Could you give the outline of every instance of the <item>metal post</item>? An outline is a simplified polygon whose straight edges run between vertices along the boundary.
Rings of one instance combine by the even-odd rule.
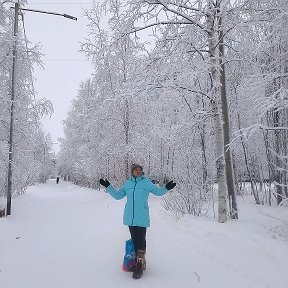
[[[43,165],[43,183],[46,183],[46,162],[45,164],[46,160],[46,142],[44,142],[44,150]]]
[[[11,213],[11,209],[12,187],[12,173],[13,151],[13,136],[14,114],[14,109],[15,89],[16,67],[17,45],[18,24],[19,8],[19,3],[15,3],[15,7],[14,28],[14,34],[13,32],[14,38],[13,58],[12,75],[11,96],[10,117],[10,121],[9,142],[9,161],[8,165],[7,190],[7,208],[6,215],[10,215]]]

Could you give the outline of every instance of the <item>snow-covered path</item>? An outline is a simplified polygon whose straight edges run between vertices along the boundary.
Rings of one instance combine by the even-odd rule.
[[[288,244],[286,237],[280,237],[281,231],[281,222],[260,213],[254,205],[241,204],[241,219],[236,223],[219,224],[211,219],[201,219],[187,216],[177,221],[166,213],[160,204],[160,198],[150,197],[152,224],[147,236],[147,270],[142,279],[133,281],[130,273],[122,272],[121,267],[124,250],[124,241],[129,238],[128,229],[122,225],[122,214],[124,202],[113,200],[104,192],[79,187],[63,182],[58,185],[51,181],[44,185],[37,185],[29,188],[27,193],[17,198],[13,203],[13,215],[7,218],[0,219],[0,288],[44,288],[141,287],[158,287],[247,288],[288,288],[287,262]],[[266,207],[265,212],[279,218],[287,217],[287,211]]]

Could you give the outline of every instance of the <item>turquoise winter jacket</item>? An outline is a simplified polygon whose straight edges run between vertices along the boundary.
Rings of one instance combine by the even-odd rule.
[[[127,180],[121,189],[117,192],[111,185],[107,187],[107,191],[111,196],[117,200],[119,200],[127,196],[127,201],[125,207],[123,221],[124,225],[132,226],[149,227],[150,223],[148,200],[149,193],[159,196],[163,195],[169,190],[164,187],[159,188],[154,184],[150,180],[144,176],[141,176],[136,178],[132,176],[129,180]]]

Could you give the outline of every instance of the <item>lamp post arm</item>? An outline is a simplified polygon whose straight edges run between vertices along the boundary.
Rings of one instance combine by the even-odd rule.
[[[46,11],[33,9],[24,8],[20,8],[20,10],[26,11],[39,13],[52,15],[65,17],[66,18],[77,21],[77,18],[68,14],[61,14],[59,13]],[[14,9],[14,7],[10,7],[13,9]]]

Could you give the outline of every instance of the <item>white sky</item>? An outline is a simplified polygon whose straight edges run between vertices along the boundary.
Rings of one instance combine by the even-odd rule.
[[[51,133],[54,142],[57,142],[57,138],[64,136],[63,127],[61,121],[65,119],[72,100],[77,94],[80,82],[87,79],[92,74],[92,68],[89,62],[87,62],[84,55],[79,53],[80,46],[79,42],[82,41],[87,34],[87,22],[83,15],[82,9],[91,5],[91,0],[84,1],[70,0],[41,0],[28,1],[26,8],[36,9],[69,14],[78,18],[77,22],[62,17],[31,12],[25,12],[25,22],[27,37],[32,43],[37,43],[41,42],[42,48],[42,53],[46,55],[42,59],[45,66],[45,70],[35,66],[35,89],[38,94],[37,98],[45,98],[51,100],[55,111],[51,118],[46,117],[43,121],[45,129]],[[54,144],[55,151],[59,152],[59,144]]]
[[[82,1],[76,0],[41,0],[28,0],[27,8],[42,10],[53,12],[69,14],[78,18],[77,22],[63,17],[36,13],[27,11],[24,15],[27,37],[32,44],[41,43],[42,47],[41,53],[45,55],[41,58],[45,67],[44,71],[41,67],[34,67],[35,71],[34,76],[36,80],[34,84],[38,99],[46,98],[52,101],[54,108],[54,113],[51,118],[47,117],[42,120],[45,130],[51,133],[54,144],[54,148],[55,152],[59,152],[60,148],[57,139],[64,136],[62,121],[67,118],[67,113],[71,104],[72,99],[76,97],[80,82],[87,79],[93,72],[92,66],[86,58],[84,54],[78,52],[80,48],[80,42],[88,35],[87,20],[83,15],[83,9],[91,7],[93,0],[86,0]],[[142,31],[137,34],[145,41],[151,40],[149,36],[152,32],[148,30]],[[94,2],[101,2],[104,0],[94,0]]]

